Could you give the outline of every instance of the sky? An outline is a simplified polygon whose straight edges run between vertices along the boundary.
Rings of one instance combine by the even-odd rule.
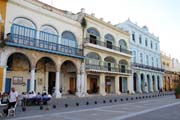
[[[117,24],[123,22],[129,18],[133,22],[142,27],[142,26],[146,25],[149,29],[150,32],[159,37],[160,43],[160,50],[165,52],[167,55],[171,55],[172,58],[176,58],[180,60],[180,0],[39,0],[41,1],[54,6],[55,7],[75,13],[79,12],[81,8],[85,8],[85,12],[90,14],[95,13],[96,18],[104,18],[104,21],[111,21],[112,24]]]

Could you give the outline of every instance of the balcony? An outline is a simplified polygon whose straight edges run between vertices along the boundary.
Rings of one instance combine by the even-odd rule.
[[[133,68],[134,67],[137,67],[147,69],[153,70],[157,71],[164,72],[164,69],[159,68],[155,67],[154,67],[147,65],[136,63],[132,63]]]
[[[100,41],[101,40],[91,39],[93,38],[89,39],[91,38],[86,38],[84,42],[86,46],[87,43],[91,43],[89,44],[100,46],[108,49],[109,50],[113,50],[118,52],[123,53],[127,55],[132,55],[132,52],[130,50],[124,49],[120,47],[118,47],[108,43]]]
[[[85,67],[87,71],[102,72],[112,73],[119,74],[130,74],[133,72],[131,70],[118,68],[105,66],[98,65],[92,64],[86,64],[86,67]]]
[[[42,40],[41,40],[34,38],[29,37],[16,34],[12,34],[9,38],[9,39],[6,40],[6,44],[10,46],[13,46],[23,48],[31,49],[45,52],[57,54],[62,55],[74,57],[79,58],[83,58],[83,54],[82,49],[75,48],[67,46],[60,44],[55,43]]]
[[[45,35],[44,39],[43,38],[39,39],[36,38],[36,34],[39,32],[34,29],[25,27],[20,25],[14,24],[13,24],[11,28],[11,33],[8,34],[8,37],[6,41],[6,44],[10,46],[18,47],[22,48],[35,50],[44,52],[48,52],[49,53],[61,55],[68,56],[76,58],[83,59],[83,53],[82,49],[81,49],[74,47],[61,44],[58,43],[58,36],[52,35],[53,34],[44,33],[43,34],[45,34],[44,37]],[[45,39],[46,38],[50,39],[48,42],[47,39]],[[42,32],[40,32],[41,34],[43,33]]]

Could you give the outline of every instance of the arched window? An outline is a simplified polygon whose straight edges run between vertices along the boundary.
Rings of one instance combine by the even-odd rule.
[[[58,43],[58,34],[57,30],[53,27],[48,25],[44,25],[40,28],[40,32],[39,39],[42,40],[55,43]]]
[[[89,53],[85,56],[87,57],[86,62],[86,64],[101,65],[100,64],[101,57],[96,53]]]
[[[108,48],[112,49],[112,48],[114,44],[114,38],[111,34],[107,34],[103,37],[105,38],[106,46]]]
[[[128,66],[128,62],[125,60],[120,60],[119,63],[119,67],[121,72],[125,73]]]
[[[114,71],[116,69],[114,69],[116,64],[116,60],[112,57],[109,56],[104,59],[104,64],[108,71]]]
[[[97,40],[99,40],[100,36],[99,32],[94,28],[90,27],[92,28],[88,28],[87,30],[89,41],[90,43],[97,44]]]
[[[77,43],[75,35],[71,32],[70,31],[66,31],[62,33],[62,35],[61,44],[66,46],[73,47],[77,47]]]
[[[18,37],[18,40],[21,35],[21,39],[23,37],[25,37],[27,38],[28,36],[28,39],[37,37],[36,36],[36,26],[30,19],[22,17],[17,17],[19,18],[15,18],[13,21],[13,23],[11,29],[11,33],[14,38],[14,39]]]
[[[120,48],[125,49],[127,49],[127,45],[125,41],[126,40],[121,39],[119,42]]]

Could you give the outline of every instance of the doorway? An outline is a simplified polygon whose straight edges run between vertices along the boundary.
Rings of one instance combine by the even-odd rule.
[[[53,94],[55,89],[55,82],[56,76],[55,72],[49,72],[48,79],[48,92],[49,94]]]
[[[91,78],[90,81],[90,89],[91,93],[98,93],[98,87],[97,82],[97,78]]]
[[[75,82],[76,84],[76,82],[74,77],[70,77],[69,81],[70,79],[69,90],[69,94],[75,94],[76,88]]]
[[[11,78],[6,78],[5,88],[5,92],[10,93],[11,89]]]
[[[97,44],[97,40],[96,42],[97,38],[97,37],[93,35],[90,35],[90,43],[95,44]]]

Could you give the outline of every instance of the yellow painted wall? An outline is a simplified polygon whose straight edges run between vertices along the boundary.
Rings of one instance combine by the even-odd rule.
[[[0,91],[2,91],[3,79],[3,73],[4,69],[0,67]]]
[[[3,21],[5,21],[6,13],[6,6],[7,0],[0,0],[0,13],[2,17]],[[0,32],[4,32],[4,23],[0,23]]]

